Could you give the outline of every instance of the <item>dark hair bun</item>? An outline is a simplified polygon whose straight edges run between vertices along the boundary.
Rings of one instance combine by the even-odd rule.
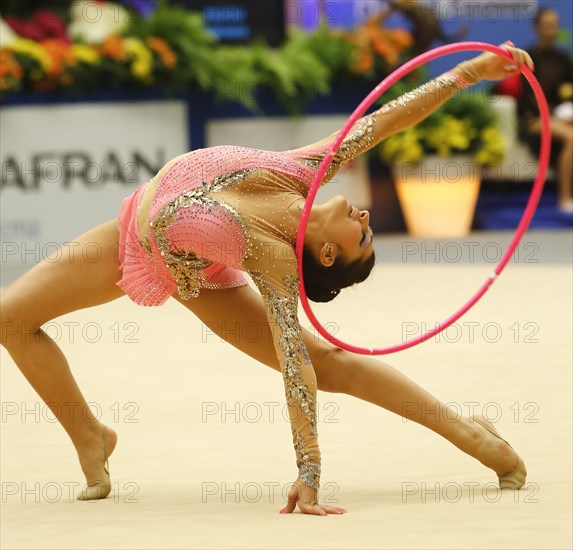
[[[332,265],[326,266],[321,263],[309,246],[303,246],[302,265],[304,285],[308,298],[315,302],[328,302],[334,299],[340,292],[342,288],[346,288],[363,281],[369,276],[375,262],[374,250],[366,260],[357,259],[349,263],[339,254]]]
[[[324,287],[311,287],[309,288],[305,288],[307,295],[309,299],[315,302],[328,302],[334,299],[339,294],[341,289],[331,289]]]

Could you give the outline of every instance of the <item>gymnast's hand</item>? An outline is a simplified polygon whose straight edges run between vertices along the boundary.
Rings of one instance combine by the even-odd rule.
[[[318,504],[317,499],[317,490],[309,487],[305,484],[303,480],[299,477],[293,484],[288,493],[288,501],[286,507],[280,510],[281,514],[286,513],[290,513],[294,511],[297,504],[302,513],[316,515],[325,516],[328,514],[341,514],[347,511],[343,508],[336,508]]]
[[[498,55],[488,52],[482,54],[473,59],[461,63],[453,70],[473,85],[481,80],[501,80],[511,76],[518,75],[522,66],[525,64],[530,70],[534,71],[534,64],[529,54],[525,51],[514,47],[510,40],[499,46],[513,56],[513,63]]]

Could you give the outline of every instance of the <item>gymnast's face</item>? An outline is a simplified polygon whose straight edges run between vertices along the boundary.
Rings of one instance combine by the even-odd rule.
[[[320,240],[319,251],[319,258],[322,264],[328,266],[332,264],[340,253],[348,263],[357,260],[365,260],[372,254],[373,246],[373,233],[369,225],[369,212],[365,210],[359,210],[350,203],[345,197],[339,195],[334,197],[325,203],[314,206],[318,228],[315,235]]]

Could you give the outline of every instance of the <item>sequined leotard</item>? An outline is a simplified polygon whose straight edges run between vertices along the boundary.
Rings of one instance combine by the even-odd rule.
[[[247,272],[263,296],[283,376],[299,475],[308,486],[318,489],[320,474],[320,455],[317,437],[316,412],[316,378],[297,317],[298,295],[297,262],[294,247],[297,228],[290,206],[305,197],[319,165],[336,134],[309,146],[286,152],[273,152],[233,146],[212,147],[184,154],[167,163],[154,178],[142,186],[138,198],[135,245],[125,248],[122,266],[123,277],[118,285],[136,302],[142,305],[161,305],[176,291],[184,300],[198,296],[202,288],[221,288],[245,283],[240,277],[229,285],[209,282],[206,271],[221,266]],[[459,81],[447,73],[359,120],[340,147],[323,182],[330,180],[342,164],[369,149],[391,134],[415,124],[461,89]]]

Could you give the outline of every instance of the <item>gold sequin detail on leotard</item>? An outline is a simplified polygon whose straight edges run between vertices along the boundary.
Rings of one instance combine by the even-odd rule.
[[[339,149],[332,159],[322,180],[321,186],[328,182],[347,160],[353,159],[357,154],[358,151],[368,149],[373,140],[374,122],[370,117],[366,117],[358,122],[355,127],[342,142]],[[319,155],[312,158],[303,158],[297,159],[303,164],[317,171],[327,150],[320,151]]]
[[[149,224],[152,235],[156,242],[164,261],[176,282],[178,289],[178,293],[184,300],[199,296],[201,288],[218,288],[219,285],[208,282],[202,270],[212,263],[209,259],[199,258],[195,252],[178,253],[171,250],[171,242],[165,233],[180,213],[194,205],[200,206],[214,216],[221,216],[222,212],[218,212],[216,207],[220,207],[233,216],[241,229],[247,246],[247,251],[245,255],[249,254],[252,244],[248,228],[235,208],[228,204],[214,199],[211,194],[225,189],[239,182],[257,169],[248,169],[235,172],[231,174],[216,178],[210,183],[204,182],[201,186],[180,195],[163,207]],[[146,249],[150,250],[149,242],[141,243]]]

